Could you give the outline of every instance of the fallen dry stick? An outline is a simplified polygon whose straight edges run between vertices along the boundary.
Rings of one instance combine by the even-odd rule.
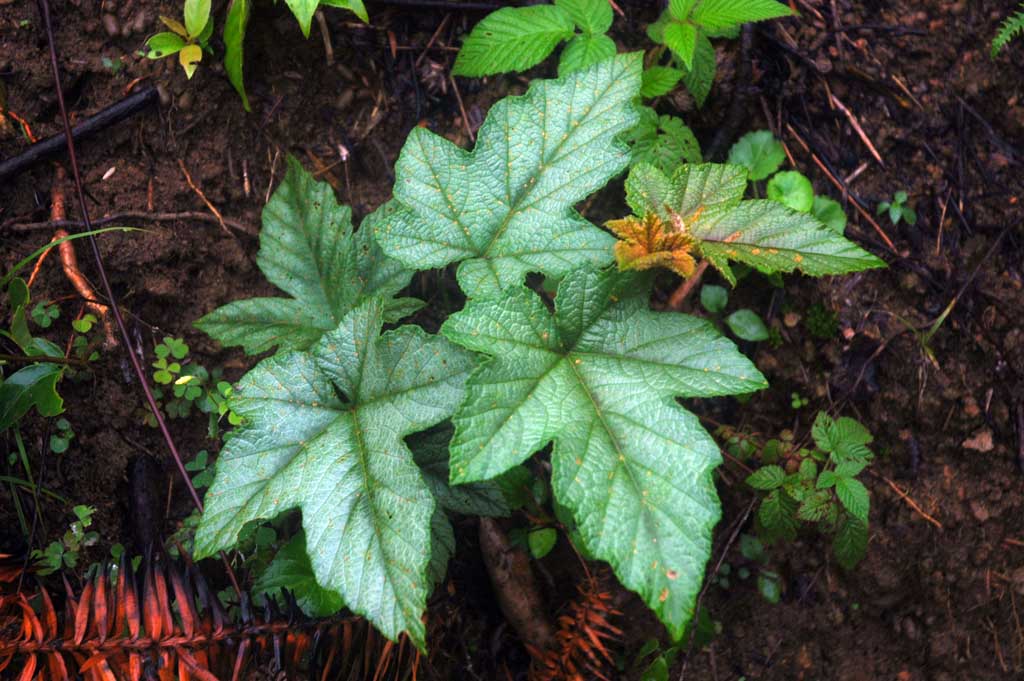
[[[913,500],[908,493],[902,490],[891,480],[885,476],[869,471],[873,475],[886,482],[889,487],[918,514],[924,519],[940,530],[944,529],[942,524],[937,520],[926,512]]]
[[[489,518],[481,518],[479,522],[479,535],[481,550],[492,585],[496,593],[501,610],[522,641],[532,650],[545,651],[555,646],[554,628],[548,617],[537,587],[527,554],[520,548],[513,546],[497,522]]]

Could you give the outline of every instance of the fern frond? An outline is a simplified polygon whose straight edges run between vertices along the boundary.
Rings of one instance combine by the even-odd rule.
[[[608,681],[608,676],[604,673],[612,664],[612,656],[605,645],[621,637],[623,631],[610,621],[623,614],[612,605],[612,596],[609,592],[602,590],[599,578],[591,574],[578,588],[579,596],[558,619],[559,629],[556,633],[556,649],[545,651],[532,651],[535,663],[530,672],[530,681]]]
[[[991,57],[995,58],[1009,42],[1022,33],[1024,33],[1024,2],[1022,2],[1019,11],[1004,21],[992,42],[991,51]]]
[[[237,607],[224,609],[196,566],[148,559],[137,573],[126,556],[116,574],[109,566],[100,567],[77,594],[67,581],[62,617],[44,586],[31,595],[12,590],[24,566],[18,559],[0,553],[0,678],[64,681],[79,677],[89,681],[140,681],[143,677],[163,680],[222,681],[250,678],[245,669],[281,671],[285,678],[347,678],[395,680],[407,678],[419,661],[406,637],[397,645],[376,634],[363,618],[353,616],[312,619],[304,617],[293,597],[286,591],[282,605],[267,597],[261,615],[245,593]],[[11,665],[17,674],[4,676],[4,669]]]

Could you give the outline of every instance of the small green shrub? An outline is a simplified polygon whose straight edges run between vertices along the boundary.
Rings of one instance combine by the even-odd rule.
[[[840,565],[850,570],[863,558],[867,548],[870,499],[869,491],[857,478],[873,460],[873,455],[867,446],[874,438],[858,421],[845,417],[835,420],[819,411],[811,432],[815,449],[798,448],[784,441],[772,440],[762,446],[759,455],[763,465],[747,478],[747,485],[766,493],[759,506],[757,517],[758,532],[769,542],[794,540],[801,523],[813,524],[823,533],[833,537],[833,550]],[[741,441],[746,442],[745,455],[750,456],[750,440],[736,440],[729,443],[730,450]]]
[[[209,52],[209,40],[212,35],[214,26],[210,13],[211,7],[211,0],[185,0],[183,8],[183,23],[173,18],[161,15],[160,20],[170,31],[155,34],[147,40],[147,58],[156,60],[171,56],[178,55],[179,62],[187,77],[191,79],[202,59],[204,51]]]
[[[447,512],[506,515],[530,478],[521,464],[551,444],[551,507],[580,553],[609,563],[625,586],[637,592],[677,639],[690,624],[720,511],[711,473],[720,461],[719,447],[677,398],[748,394],[767,386],[758,369],[704,319],[650,309],[653,276],[610,268],[616,261],[630,269],[640,251],[666,262],[649,237],[683,236],[676,262],[703,258],[734,283],[733,262],[770,272],[800,270],[813,276],[862,270],[884,264],[808,215],[769,201],[743,201],[747,170],[730,165],[685,165],[669,176],[651,165],[635,164],[625,184],[632,215],[617,223],[637,238],[619,240],[582,217],[574,207],[630,166],[630,150],[620,139],[639,122],[635,102],[641,86],[641,55],[616,56],[554,80],[534,80],[526,94],[495,103],[470,152],[423,128],[412,129],[396,164],[394,196],[353,230],[350,209],[338,205],[328,185],[314,181],[295,161],[265,211],[258,266],[288,296],[233,302],[197,322],[205,331],[250,353],[279,349],[243,376],[227,402],[246,422],[223,446],[195,536],[197,559],[236,545],[249,524],[301,509],[304,545],[283,557],[292,576],[330,591],[392,639],[405,631],[419,648],[425,647],[424,607],[455,546]],[[468,300],[457,313],[436,306],[433,316],[447,316],[438,335],[398,321],[422,303],[397,296],[415,272],[456,264],[456,282]],[[556,291],[555,299],[524,284],[528,273],[541,273]],[[533,538],[535,554],[543,553],[553,536],[548,531]],[[643,225],[661,225],[661,233],[644,236]]]
[[[893,225],[898,225],[901,220],[912,226],[916,224],[917,220],[916,211],[907,204],[908,198],[908,192],[900,190],[894,193],[892,201],[883,201],[879,203],[876,212],[879,216],[887,213],[890,220]]]

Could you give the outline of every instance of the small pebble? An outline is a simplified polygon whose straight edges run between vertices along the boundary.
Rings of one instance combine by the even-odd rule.
[[[132,28],[135,33],[144,33],[147,25],[147,15],[145,11],[140,11],[135,17],[132,23]]]
[[[984,453],[990,451],[994,448],[993,435],[991,429],[983,428],[975,433],[972,437],[965,440],[962,444],[964,448]]]
[[[118,20],[114,15],[108,13],[102,15],[102,23],[105,31],[109,37],[115,37],[119,35],[121,29]]]
[[[184,111],[186,111],[190,109],[194,100],[191,90],[187,90],[178,98],[177,105],[178,108]]]

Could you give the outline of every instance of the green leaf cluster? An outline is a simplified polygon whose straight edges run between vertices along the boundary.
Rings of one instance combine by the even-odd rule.
[[[65,365],[59,362],[31,362],[7,375],[0,374],[0,433],[11,428],[27,413],[33,409],[41,416],[48,417],[57,416],[63,412],[63,401],[56,388],[64,373]],[[48,340],[32,336],[28,324],[26,311],[31,303],[28,287],[21,278],[12,277],[7,285],[7,300],[11,313],[11,324],[8,330],[0,330],[0,335],[14,343],[27,358],[41,357],[63,360],[63,351]],[[45,318],[52,319],[47,312]]]
[[[893,225],[898,225],[901,220],[912,226],[916,224],[917,220],[917,215],[915,210],[907,204],[908,198],[908,192],[901,190],[894,193],[892,201],[883,201],[878,204],[876,212],[879,216],[887,213],[890,220]]]
[[[655,23],[649,25],[647,33],[652,41],[669,48],[674,66],[681,71],[682,81],[701,107],[711,90],[717,68],[714,48],[709,39],[719,37],[736,37],[741,24],[789,16],[793,13],[788,6],[774,0],[670,0],[667,8]]]
[[[606,33],[613,22],[613,11],[607,0],[555,0],[553,4],[522,7],[505,7],[490,14],[476,25],[461,47],[452,70],[453,75],[476,77],[527,70],[547,58],[560,43],[568,41],[559,61],[559,76],[586,68],[611,57],[616,53],[616,44]]]
[[[428,593],[442,579],[455,539],[445,513],[505,514],[524,484],[523,462],[550,446],[552,506],[583,554],[608,562],[624,585],[638,593],[677,638],[691,621],[720,509],[711,474],[720,461],[718,446],[679,399],[751,393],[767,385],[759,371],[705,319],[649,309],[652,276],[612,270],[614,238],[582,217],[574,207],[627,167],[630,158],[622,138],[639,120],[634,102],[641,87],[641,57],[626,53],[551,81],[535,80],[524,96],[507,98],[494,105],[469,152],[422,128],[412,130],[396,164],[395,196],[353,231],[349,212],[295,163],[265,211],[258,265],[270,281],[290,296],[233,302],[198,321],[200,328],[253,354],[278,348],[240,380],[228,402],[245,423],[224,445],[194,540],[198,557],[234,546],[246,526],[296,508],[302,512],[304,549],[297,538],[267,570],[263,582],[268,592],[285,585],[300,592],[313,613],[343,603],[393,639],[405,631],[420,649],[425,646],[422,616]],[[743,209],[744,168],[691,165],[671,178],[644,164],[632,170],[626,189],[633,209],[685,214],[705,256],[727,270],[715,247],[747,249],[739,259],[782,270],[799,254],[810,272],[845,271],[875,264],[870,256],[771,201]],[[448,317],[437,336],[410,324],[384,331],[415,305],[397,296],[414,271],[454,265],[466,306]],[[525,539],[536,556],[549,551],[558,534],[536,526]],[[532,271],[554,282],[554,302],[523,283]],[[788,249],[777,260],[757,258],[756,248]]]
[[[639,124],[630,132],[627,138],[633,151],[633,164],[646,163],[668,174],[684,163],[701,163],[703,159],[699,143],[691,130],[680,118],[669,115],[658,115],[654,109],[645,106],[640,109],[641,115]]]
[[[208,49],[209,40],[212,35],[214,25],[211,15],[211,0],[185,0],[183,7],[183,23],[173,18],[161,15],[160,20],[170,30],[152,35],[146,43],[148,49],[146,55],[150,59],[159,59],[178,54],[179,62],[187,77],[191,79],[202,59],[203,51]]]
[[[768,541],[794,540],[801,522],[816,524],[822,532],[832,535],[834,555],[841,566],[850,570],[863,558],[867,547],[870,494],[858,477],[873,460],[873,455],[867,446],[874,438],[857,420],[845,417],[834,420],[824,412],[819,412],[811,431],[816,448],[812,450],[804,449],[784,453],[790,465],[797,464],[795,472],[790,472],[778,463],[766,463],[746,479],[748,486],[766,493],[758,510],[757,520],[760,531]],[[765,448],[762,460],[776,461],[778,444],[775,440],[775,446]]]

